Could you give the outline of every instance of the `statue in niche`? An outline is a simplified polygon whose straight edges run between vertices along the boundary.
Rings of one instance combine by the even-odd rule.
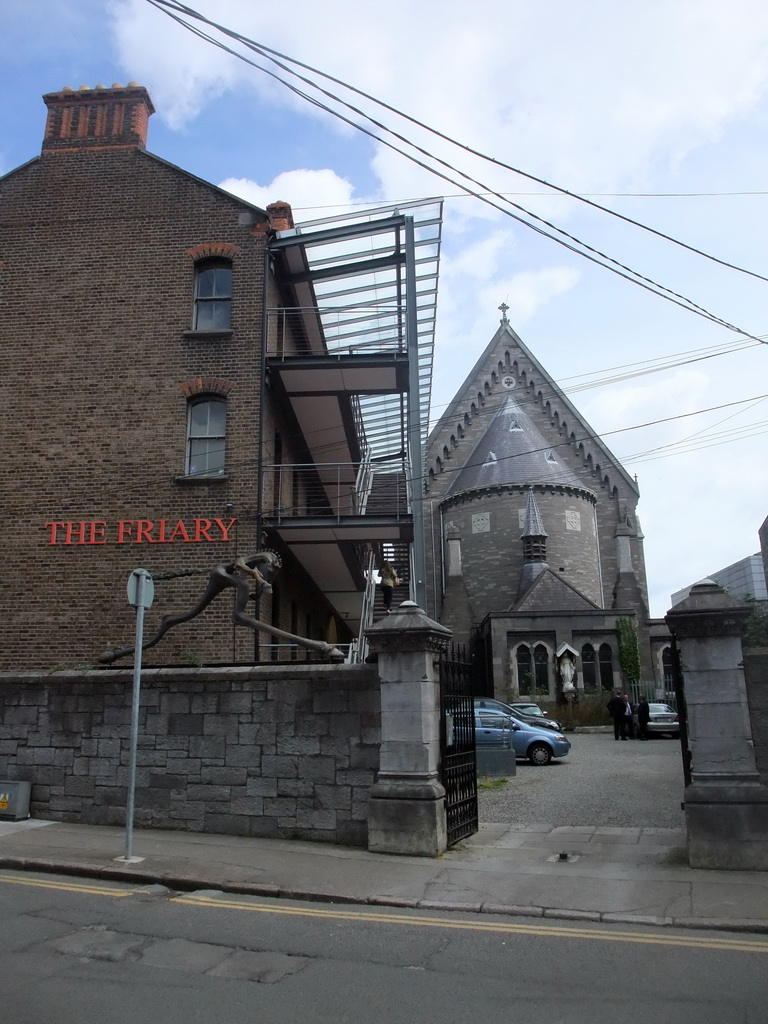
[[[574,681],[575,679],[575,667],[572,658],[567,652],[560,660],[559,670],[562,683],[562,690],[564,695],[568,698],[573,696],[576,689]]]
[[[221,593],[230,588],[235,589],[235,602],[232,621],[237,625],[292,641],[301,646],[320,653],[333,661],[344,661],[344,654],[335,647],[323,641],[313,640],[284,631],[249,615],[246,611],[249,600],[255,598],[257,602],[262,594],[272,592],[271,582],[282,564],[278,554],[269,550],[263,550],[248,558],[241,557],[232,563],[219,565],[209,572],[207,587],[197,603],[187,611],[167,614],[162,618],[157,632],[142,643],[142,651],[157,644],[170,629],[197,616]],[[98,659],[101,664],[108,664],[134,653],[135,645],[106,650]],[[155,580],[177,578],[182,576],[197,575],[209,570],[183,569],[159,574],[152,574]]]

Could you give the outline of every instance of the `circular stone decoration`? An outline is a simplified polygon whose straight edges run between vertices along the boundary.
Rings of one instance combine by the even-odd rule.
[[[504,388],[508,390],[513,389],[516,385],[516,381],[514,377],[510,375],[507,375],[501,378],[501,383]]]

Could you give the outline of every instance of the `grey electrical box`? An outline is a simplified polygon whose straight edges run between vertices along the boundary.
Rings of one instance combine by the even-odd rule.
[[[0,820],[8,820],[17,821],[29,818],[29,808],[31,785],[30,781],[16,781],[0,780]]]

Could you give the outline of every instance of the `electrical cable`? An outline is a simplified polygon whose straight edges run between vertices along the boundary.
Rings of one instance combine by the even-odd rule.
[[[684,296],[623,264],[521,206],[505,199],[503,194],[497,192],[385,126],[366,113],[325,90],[310,80],[297,74],[270,55],[266,48],[227,28],[209,20],[194,10],[172,0],[146,0],[152,5],[192,33],[273,78],[298,96],[344,122],[438,177],[459,187],[475,198],[581,257],[658,296],[740,335],[763,344],[762,339],[726,321]],[[274,72],[260,65],[198,29],[170,11],[181,11],[189,16],[206,23],[258,53],[312,88],[359,115],[412,148],[490,193],[511,206],[563,236],[558,238],[534,224],[489,200],[484,195],[461,184],[442,172],[418,159],[287,82]],[[566,238],[576,244],[570,245]]]
[[[467,153],[543,186],[559,194],[576,200],[650,233],[717,264],[763,281],[768,282],[768,277],[718,258],[652,227],[595,202],[583,195],[571,191],[475,149],[459,141],[380,99],[332,75],[263,44],[258,43],[209,19],[193,9],[175,0],[148,0],[153,6],[172,8],[203,22],[241,43],[255,50],[282,67],[271,55],[314,74],[373,103]],[[314,82],[297,75],[300,79],[315,88],[320,88]],[[368,117],[364,112],[359,111],[363,116]],[[289,68],[283,68],[293,74]],[[492,191],[491,195],[500,195]],[[384,131],[391,131],[384,126]]]

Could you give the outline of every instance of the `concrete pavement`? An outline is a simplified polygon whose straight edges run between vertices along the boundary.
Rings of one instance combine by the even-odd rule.
[[[436,859],[380,855],[365,850],[321,844],[171,831],[135,830],[132,851],[138,862],[127,864],[115,859],[124,853],[124,829],[32,820],[0,823],[0,869],[64,874],[131,882],[162,884],[174,890],[211,889],[262,896],[565,919],[768,933],[768,874],[761,872],[722,872],[694,870],[686,866],[684,831],[679,829],[483,824],[480,832]]]

